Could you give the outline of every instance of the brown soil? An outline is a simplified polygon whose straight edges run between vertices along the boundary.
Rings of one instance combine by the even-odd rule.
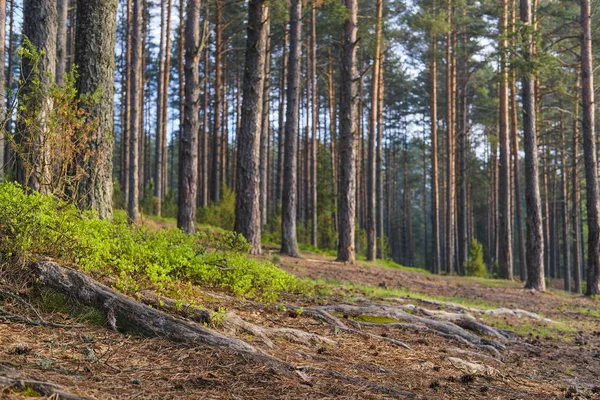
[[[296,366],[312,367],[295,376],[288,376],[260,362],[210,348],[177,344],[161,339],[150,339],[128,336],[99,327],[64,329],[0,322],[0,366],[9,366],[20,371],[23,376],[53,382],[74,393],[100,399],[379,399],[407,397],[389,390],[405,391],[419,399],[527,399],[600,398],[600,330],[596,318],[581,311],[587,309],[599,311],[598,302],[580,297],[533,293],[520,289],[519,284],[509,284],[504,287],[489,287],[490,283],[451,277],[432,276],[410,271],[361,265],[346,265],[332,262],[325,257],[312,254],[301,260],[281,257],[281,267],[299,276],[334,279],[389,288],[404,288],[429,295],[478,299],[504,307],[526,309],[566,323],[570,328],[554,336],[533,335],[515,336],[516,340],[536,346],[541,351],[511,343],[501,353],[501,362],[460,353],[455,349],[477,351],[456,341],[431,334],[383,327],[364,327],[365,331],[404,342],[415,351],[397,347],[388,342],[341,331],[305,315],[230,299],[202,299],[201,303],[210,308],[224,307],[250,322],[267,327],[292,327],[325,336],[338,342],[338,346],[304,344],[275,339],[276,350],[267,349],[250,336],[241,336],[271,355]],[[495,369],[493,376],[474,375],[458,368],[447,357],[457,357],[470,362],[482,362]],[[517,327],[526,322],[504,317],[500,322]],[[5,389],[0,398],[21,398],[21,394]],[[351,383],[340,375],[361,379]],[[336,295],[319,301],[340,300]]]

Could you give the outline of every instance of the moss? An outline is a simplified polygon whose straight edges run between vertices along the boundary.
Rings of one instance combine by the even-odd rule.
[[[106,322],[106,317],[102,312],[92,307],[82,305],[70,299],[62,293],[46,288],[38,288],[34,291],[33,300],[34,304],[44,313],[60,313],[68,315],[76,320],[83,321],[95,326],[104,326]]]
[[[38,397],[42,397],[42,394],[38,392],[34,389],[31,387],[26,385],[25,387],[21,388],[13,388],[12,391],[17,394],[24,397],[34,397],[32,398]]]
[[[350,317],[351,319],[359,322],[363,322],[379,324],[384,324],[395,323],[399,322],[399,321],[393,318],[384,317],[380,316],[368,315],[361,315],[357,317]]]

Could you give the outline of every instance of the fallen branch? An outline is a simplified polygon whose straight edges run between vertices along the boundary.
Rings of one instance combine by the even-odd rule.
[[[0,365],[0,385],[4,390],[11,389],[22,391],[23,390],[31,389],[40,394],[54,399],[67,400],[92,400],[92,398],[77,395],[68,392],[59,386],[53,383],[40,381],[21,377],[16,370]]]

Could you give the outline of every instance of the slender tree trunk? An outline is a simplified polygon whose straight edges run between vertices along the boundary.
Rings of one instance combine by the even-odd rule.
[[[174,190],[175,184],[174,180],[175,166],[174,157],[175,149],[181,147],[181,142],[180,138],[183,130],[182,128],[185,123],[185,62],[185,43],[186,37],[185,33],[186,15],[186,9],[185,0],[180,0],[179,9],[179,18],[180,22],[179,27],[179,58],[178,62],[179,92],[179,108],[180,106],[179,115],[180,118],[179,123],[180,129],[177,137],[171,145],[173,149],[171,158],[172,160],[171,177],[172,187]],[[162,186],[167,187],[167,182]]]
[[[581,0],[581,27],[583,33],[581,47],[581,80],[583,109],[582,129],[584,148],[584,158],[586,182],[586,190],[588,229],[588,253],[587,268],[588,272],[587,295],[595,295],[600,294],[600,219],[599,213],[597,171],[597,162],[595,128],[594,92],[593,77],[592,52],[591,19],[591,9],[590,0]]]
[[[27,150],[28,154],[20,156],[17,163],[17,180],[23,185],[27,185],[34,190],[46,194],[50,189],[50,172],[48,163],[49,147],[49,115],[53,107],[53,102],[49,95],[56,71],[56,51],[57,17],[56,2],[49,0],[25,0],[23,4],[23,34],[39,52],[39,63],[37,64],[39,84],[40,99],[27,99],[27,93],[31,92],[35,84],[31,79],[31,72],[34,67],[31,60],[25,57],[22,62],[22,79],[25,87],[22,91],[21,100],[30,111],[35,113],[35,121],[30,122],[34,127],[29,129],[23,124],[23,132],[19,132],[19,136],[30,140]],[[28,157],[31,171],[25,171],[24,159],[20,157]]]
[[[450,274],[455,273],[455,254],[454,237],[455,207],[454,188],[455,184],[454,180],[455,166],[454,162],[455,154],[455,146],[454,125],[453,66],[452,31],[447,34],[446,47],[446,109],[447,113],[446,120],[447,127],[446,168],[446,224],[445,226],[446,272]],[[447,20],[448,26],[452,27],[452,0],[448,0],[447,5]]]
[[[201,52],[200,27],[201,0],[187,0],[185,34],[185,94],[184,123],[180,138],[179,163],[179,177],[178,181],[179,191],[177,226],[187,233],[193,233],[195,229],[197,196],[197,170],[198,156],[197,151],[198,147],[200,92],[200,86],[199,65]]]
[[[264,102],[263,96],[268,92],[264,88],[267,39],[269,32],[269,11],[264,0],[250,0],[249,9],[243,85],[243,99],[240,134],[238,146],[236,205],[236,215],[235,230],[246,238],[251,246],[251,253],[256,254],[261,254],[261,178],[260,174],[261,150],[261,126],[263,121],[262,109]]]
[[[69,7],[69,0],[57,0],[57,7],[58,16],[57,25],[57,37],[56,52],[57,60],[55,81],[57,84],[62,86],[64,82],[64,74],[66,73],[67,61],[67,26]],[[4,8],[0,3],[0,7]]]
[[[571,290],[571,277],[570,242],[569,211],[568,204],[568,191],[567,174],[568,168],[566,164],[566,160],[567,142],[565,141],[564,128],[564,122],[561,114],[560,121],[561,145],[561,175],[562,197],[562,217],[563,255],[563,265],[564,271],[563,275],[564,281],[564,290],[570,292]]]
[[[14,94],[12,94],[14,72],[13,67],[14,39],[13,35],[15,20],[14,22],[15,0],[10,0],[10,12],[9,10],[10,21],[8,37],[8,55],[6,83],[6,87],[10,90],[7,96],[7,102],[6,107],[8,111],[12,111],[14,99]],[[12,153],[10,145],[8,141],[4,141],[0,146],[0,152],[2,152],[3,161],[0,166],[3,174],[13,169],[14,163],[14,159],[11,154]],[[12,134],[13,130],[13,126],[11,120],[13,115],[9,115],[9,119],[5,128],[8,134]]]
[[[101,218],[112,218],[112,206],[113,184],[112,178],[113,162],[114,88],[115,55],[114,50],[116,42],[116,24],[117,6],[113,0],[78,0],[77,7],[77,29],[75,49],[75,63],[78,67],[77,91],[79,96],[87,95],[91,96],[99,91],[101,96],[89,111],[89,117],[97,121],[95,134],[88,142],[92,155],[83,165],[87,175],[79,185],[79,207],[86,209],[95,209]]]
[[[331,55],[331,46],[328,49],[328,91],[329,99],[328,103],[329,107],[330,127],[329,126],[330,136],[330,153],[332,173],[332,178],[333,196],[332,200],[333,208],[333,213],[334,229],[338,232],[338,220],[337,216],[338,214],[335,205],[338,198],[338,176],[337,172],[338,158],[336,150],[336,115],[335,92],[333,74],[333,61]]]
[[[377,252],[377,242],[376,238],[377,222],[377,191],[376,187],[377,173],[376,146],[377,148],[377,124],[379,112],[378,107],[378,101],[379,79],[381,56],[381,37],[383,26],[383,0],[377,0],[376,4],[376,22],[375,43],[371,87],[371,107],[369,117],[368,160],[367,183],[367,237],[368,241],[367,256],[367,260],[375,260]]]
[[[523,124],[525,163],[526,200],[527,216],[527,250],[526,254],[527,272],[526,288],[541,291],[545,291],[544,268],[544,247],[542,225],[542,211],[539,187],[539,165],[536,120],[535,91],[535,78],[531,70],[533,59],[533,34],[530,29],[523,32],[523,59],[529,64],[528,69],[522,80]],[[531,28],[532,24],[532,11],[531,0],[520,0],[520,18],[525,26]]]
[[[285,145],[282,200],[282,245],[281,252],[294,257],[298,257],[298,248],[296,236],[297,191],[297,161],[298,129],[299,89],[300,67],[301,23],[302,4],[300,0],[290,0],[290,11],[289,34],[290,43],[287,76],[286,111],[285,134]]]
[[[132,0],[127,0],[126,17],[126,46],[125,77],[126,82],[125,87],[125,106],[123,131],[121,147],[122,146],[123,167],[122,170],[122,181],[121,179],[124,203],[124,208],[128,208],[130,193],[130,171],[131,167],[130,156],[131,152],[130,148],[131,136],[131,74],[132,49],[131,47],[132,41]]]
[[[507,57],[508,45],[507,41],[508,27],[508,0],[502,0],[500,35],[501,58],[500,73],[500,111],[499,148],[500,152],[499,167],[499,257],[499,270],[501,279],[513,280],[512,249],[512,226],[510,204],[511,188],[510,171],[510,148],[508,126],[508,74]]]
[[[460,274],[464,274],[464,266],[467,260],[468,250],[468,241],[467,226],[468,222],[467,176],[467,161],[469,145],[468,136],[468,72],[467,35],[466,26],[464,26],[461,33],[463,49],[463,55],[461,63],[460,72],[461,77],[459,107],[460,119],[459,124],[460,128],[459,139],[459,158],[458,173],[459,177],[458,196],[458,212],[457,218],[458,232],[457,236],[458,248],[458,270]],[[466,6],[463,6],[463,18],[466,18]]]
[[[130,138],[129,148],[130,152],[129,161],[129,189],[128,210],[129,218],[133,223],[137,223],[140,219],[139,206],[139,143],[142,132],[140,113],[141,113],[140,101],[143,96],[142,77],[142,44],[143,40],[142,35],[142,27],[143,13],[142,0],[133,0],[132,13],[131,52],[130,74],[131,80],[130,111],[130,130],[129,134]]]
[[[377,238],[384,239],[384,215],[383,198],[384,194],[383,177],[383,137],[384,121],[383,117],[384,101],[384,87],[385,89],[384,77],[383,58],[382,51],[380,51],[380,64],[378,95],[377,99],[378,103],[377,130],[377,165],[376,163],[377,171],[376,177],[377,193]],[[388,255],[384,254],[383,241],[378,245],[377,250],[378,257],[382,260]]]
[[[211,202],[218,202],[221,197],[220,191],[221,189],[220,185],[221,155],[220,157],[221,145],[221,140],[220,136],[221,126],[221,116],[222,94],[221,86],[222,74],[222,64],[221,60],[222,50],[222,9],[223,5],[221,0],[216,0],[215,27],[215,65],[214,98],[213,109],[214,113],[213,130],[213,143],[211,187]]]
[[[281,62],[279,95],[278,116],[278,132],[277,173],[277,181],[276,196],[277,204],[280,205],[282,198],[283,179],[285,148],[285,130],[284,126],[285,122],[285,97],[287,65],[288,60],[287,51],[288,32],[287,27],[284,27]]]
[[[431,156],[432,160],[431,179],[431,192],[432,198],[431,202],[432,244],[432,272],[438,275],[441,271],[440,248],[440,220],[438,163],[437,120],[437,41],[435,34],[432,34],[431,43],[431,51],[430,72],[431,84],[430,113],[431,135]]]
[[[208,149],[209,143],[209,128],[208,124],[209,118],[209,96],[208,85],[210,73],[209,72],[209,49],[207,44],[204,50],[203,86],[202,100],[203,104],[202,111],[202,136],[201,140],[202,146],[202,152],[200,160],[202,173],[201,180],[200,207],[206,207],[209,203],[209,153]],[[209,7],[205,6],[205,30],[204,34],[207,39],[208,36]],[[237,127],[239,131],[239,123]]]
[[[355,225],[356,203],[355,193],[356,187],[356,140],[357,136],[356,105],[356,53],[357,13],[358,5],[356,0],[345,0],[345,4],[348,14],[344,26],[344,33],[342,51],[341,75],[342,99],[340,110],[340,141],[339,145],[340,157],[340,194],[338,202],[339,222],[339,237],[337,261],[355,263]]]
[[[310,75],[311,97],[311,145],[310,149],[311,157],[310,175],[311,187],[311,243],[314,247],[317,247],[317,225],[318,221],[317,198],[317,135],[318,113],[317,78],[317,48],[316,25],[316,6],[314,1],[311,7],[311,33],[310,56]]]
[[[265,42],[260,42],[260,37],[258,43],[265,48],[264,59],[260,61],[264,70],[257,73],[256,77],[260,76],[260,80],[263,85],[261,89],[263,92],[260,98],[261,102],[260,107],[261,115],[259,143],[259,197],[259,217],[261,228],[266,225],[268,216],[268,175],[269,171],[268,166],[268,148],[270,121],[270,81],[271,69],[270,65],[271,61],[270,40],[270,25],[271,21],[268,7],[264,10],[265,16],[264,27],[261,27],[260,33],[264,28]],[[250,157],[250,152],[247,152],[246,157]],[[245,138],[249,138],[248,134],[247,132]],[[260,5],[261,9],[264,6]]]
[[[163,190],[162,185],[163,181],[162,176],[163,166],[163,149],[162,145],[163,123],[162,119],[163,115],[162,107],[164,106],[163,97],[168,95],[168,90],[163,87],[164,81],[164,72],[167,68],[164,58],[164,51],[165,30],[166,26],[165,21],[165,13],[166,3],[161,1],[160,24],[160,35],[158,61],[157,92],[156,130],[155,151],[154,189],[154,195],[156,203],[156,213],[159,217],[162,212],[162,196]]]
[[[573,254],[574,293],[580,294],[582,290],[582,280],[581,273],[582,259],[581,244],[582,240],[580,232],[581,225],[579,183],[579,95],[574,102],[573,124],[572,159],[572,177],[571,181],[572,189],[571,197],[572,217]],[[578,70],[574,93],[580,93],[580,75]]]

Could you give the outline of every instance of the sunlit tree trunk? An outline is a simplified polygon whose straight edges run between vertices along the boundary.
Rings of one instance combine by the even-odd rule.
[[[269,32],[268,24],[269,12],[264,0],[250,0],[249,7],[243,86],[243,97],[240,133],[238,147],[236,189],[236,213],[235,230],[246,238],[251,246],[251,254],[261,254],[261,186],[260,166],[261,158],[261,127],[263,120],[262,110],[265,91],[264,86],[267,36]]]
[[[357,137],[356,82],[356,53],[357,13],[358,5],[356,0],[344,0],[348,15],[344,23],[344,33],[342,45],[341,84],[340,131],[339,151],[340,155],[340,193],[338,201],[339,229],[338,252],[337,261],[355,263],[355,231],[356,199],[355,195],[356,187],[356,141]]]
[[[282,245],[281,252],[294,257],[298,257],[298,248],[296,234],[297,196],[297,169],[298,127],[300,60],[301,30],[301,21],[302,5],[301,0],[290,0],[289,38],[290,42],[287,76],[285,139],[282,203]]]
[[[185,72],[184,123],[180,138],[179,161],[179,177],[178,181],[179,193],[177,227],[190,234],[195,231],[198,177],[197,172],[198,155],[197,151],[198,147],[200,92],[200,83],[199,66],[201,50],[200,25],[201,0],[188,0],[186,11],[185,34]]]
[[[89,117],[97,122],[95,133],[88,143],[92,157],[82,163],[86,174],[79,186],[79,207],[96,210],[101,218],[112,218],[112,208],[113,183],[112,179],[113,163],[114,88],[116,24],[117,5],[111,0],[78,0],[75,52],[75,63],[78,67],[77,90],[79,96],[92,95],[100,92],[100,98],[90,107]]]

